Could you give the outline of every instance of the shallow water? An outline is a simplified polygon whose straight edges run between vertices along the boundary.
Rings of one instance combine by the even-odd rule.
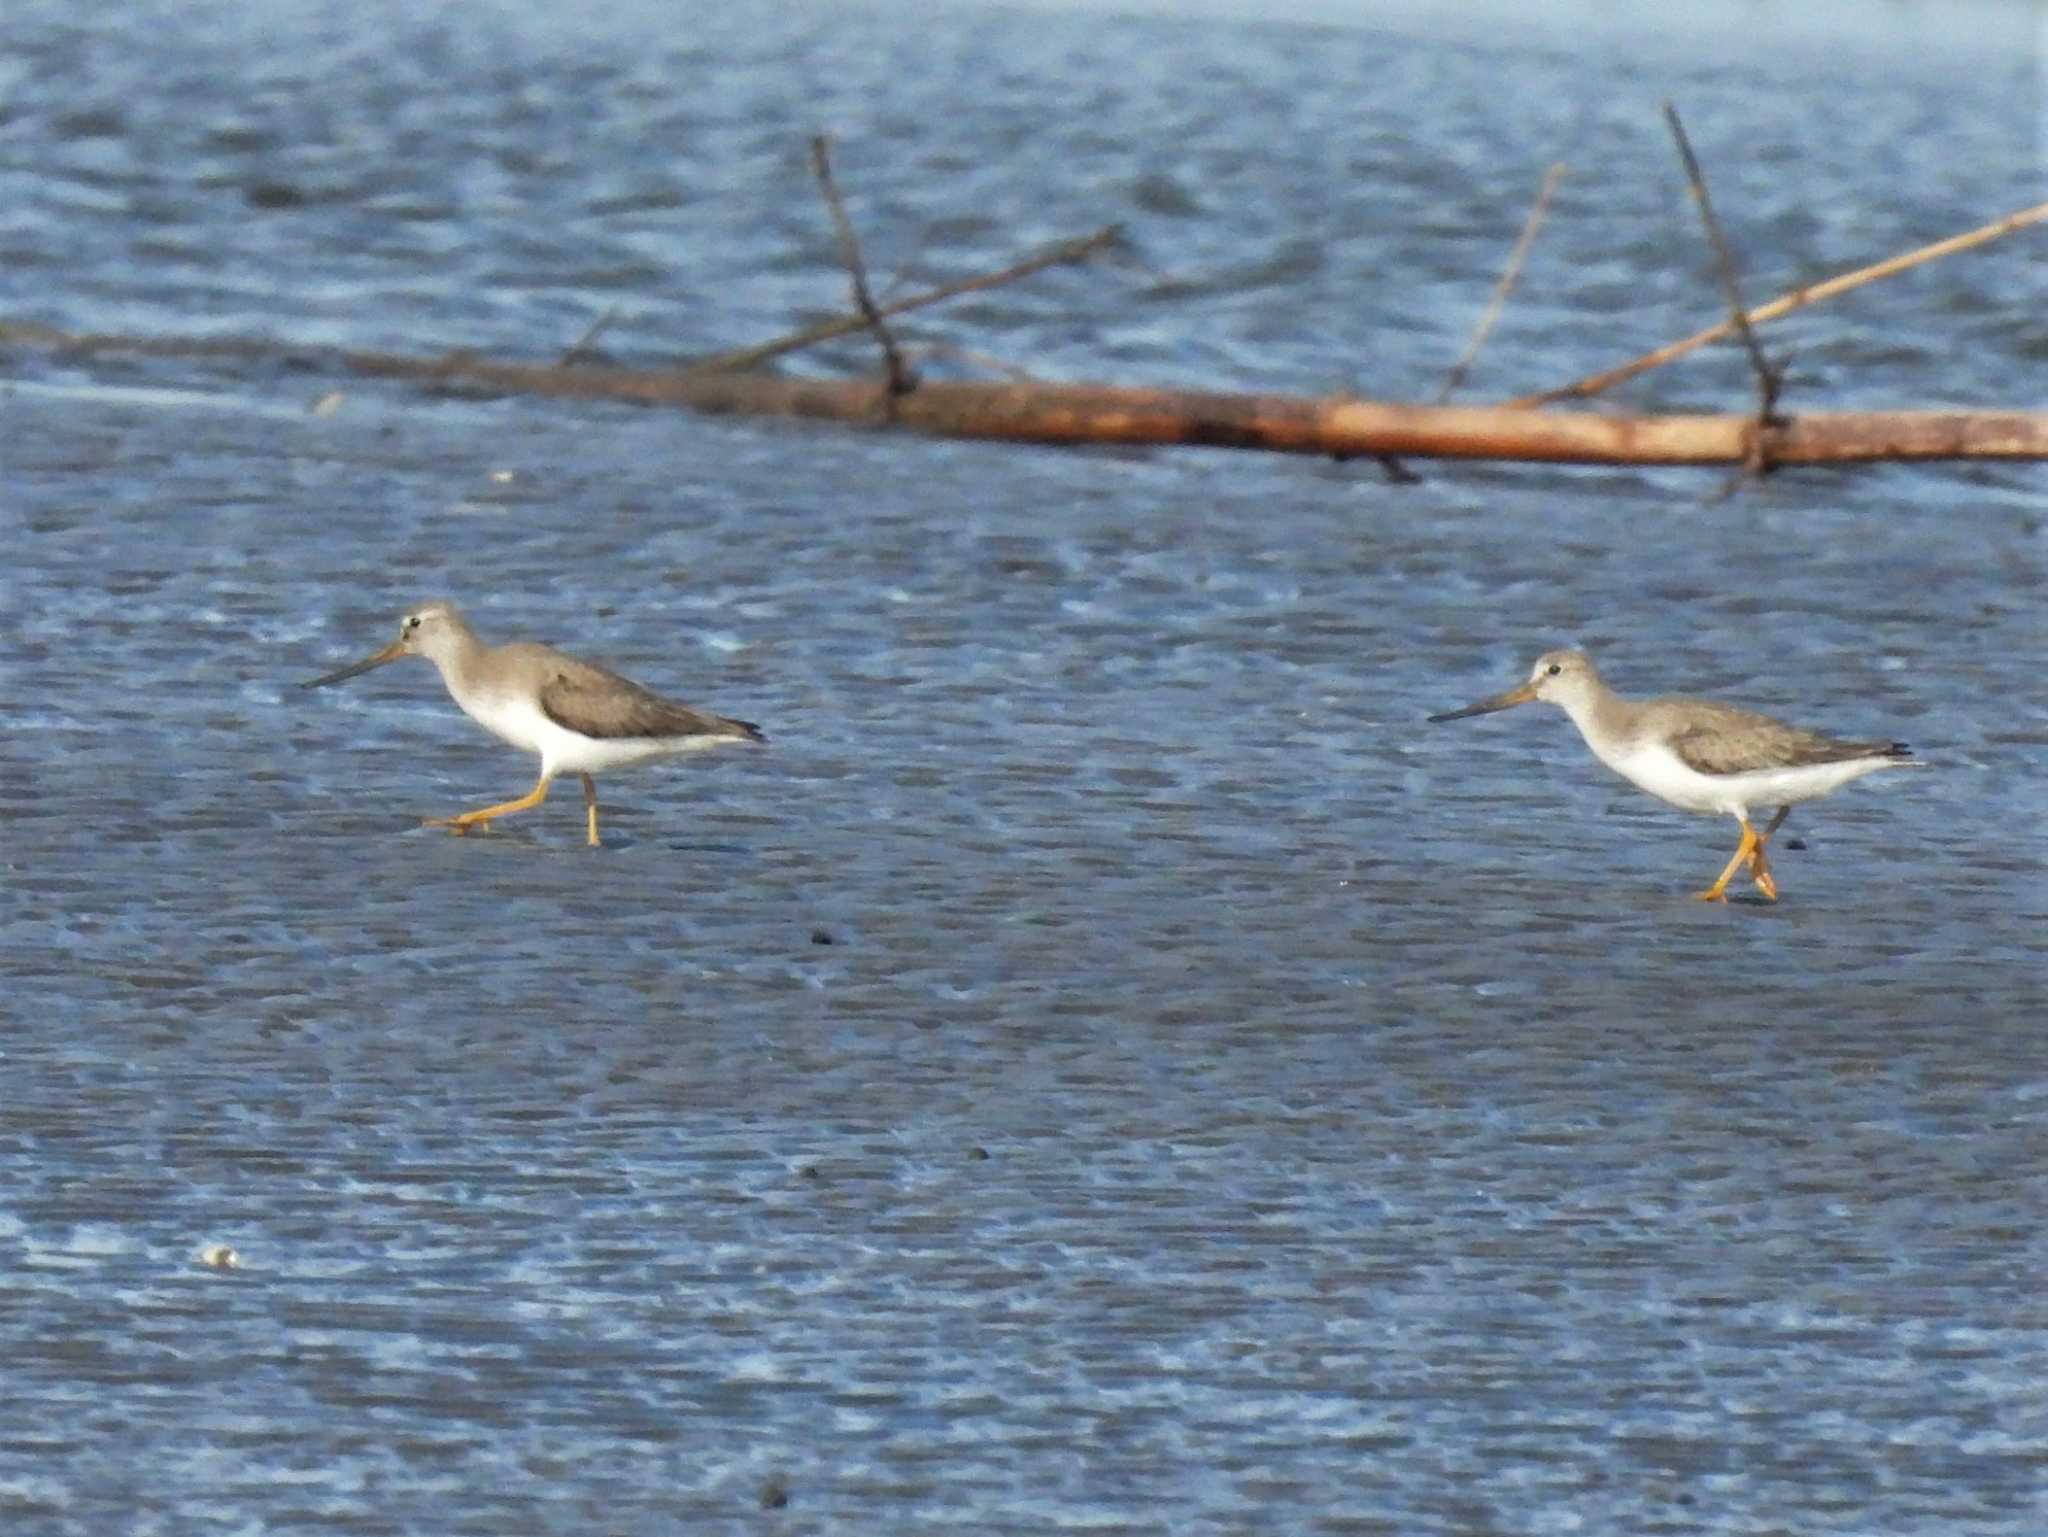
[[[537,401],[446,398],[342,377],[10,352],[0,410],[9,564],[0,574],[0,989],[4,989],[0,1505],[10,1531],[1037,1530],[1561,1531],[2035,1533],[2048,1489],[2043,880],[2040,470],[1962,465],[1789,474],[1721,500],[1715,474],[1432,465],[1408,488],[1367,467],[1224,453],[1066,454]],[[0,27],[0,314],[83,329],[203,330],[550,356],[616,303],[605,347],[633,362],[758,340],[842,299],[803,137],[824,126],[878,271],[971,272],[1042,240],[1124,220],[1139,261],[1005,288],[915,329],[1059,377],[1427,397],[1462,344],[1546,164],[1573,167],[1471,394],[1538,389],[1698,327],[1718,307],[1655,106],[1679,100],[1759,296],[1963,228],[2031,198],[2038,78],[2020,6],[1758,49],[1634,37],[1603,17],[1479,34],[1003,14],[710,20],[684,40],[634,9],[562,32],[509,6],[356,13],[161,6],[150,38],[31,2]],[[1553,711],[1424,726],[1565,642],[1589,647],[1623,691],[1717,693],[1845,734],[1904,737],[1930,762],[1798,810],[1774,851],[1781,903],[1693,904],[1734,839],[1607,776]],[[461,719],[420,663],[309,695],[298,683],[384,643],[404,603],[455,595],[487,636],[539,635],[770,731],[771,745],[605,779],[606,848],[587,851],[574,786],[492,836],[455,840],[417,821],[520,792],[532,768]],[[2021,236],[1791,323],[1795,404],[2030,406],[2044,345],[2038,243]],[[1719,353],[1637,386],[1633,404],[1714,408],[1746,400],[1740,361]]]

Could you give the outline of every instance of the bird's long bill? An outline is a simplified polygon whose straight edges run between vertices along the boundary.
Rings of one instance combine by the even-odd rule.
[[[395,642],[361,661],[307,682],[301,685],[309,689],[329,685],[352,677],[398,659],[405,654],[401,642]]]
[[[1533,684],[1526,684],[1458,710],[1436,714],[1427,718],[1430,723],[1439,723],[1496,712],[1535,700],[1537,696]]]

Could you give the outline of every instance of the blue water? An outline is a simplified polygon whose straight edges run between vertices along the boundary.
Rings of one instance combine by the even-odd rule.
[[[2048,1512],[2048,1098],[2041,470],[1985,464],[1784,473],[1723,498],[1721,473],[1426,464],[1412,487],[1365,466],[1217,452],[1060,452],[418,389],[323,370],[8,348],[0,352],[0,1258],[0,1527],[9,1533],[802,1531],[2038,1533]],[[602,348],[642,366],[761,339],[841,307],[846,290],[805,147],[823,129],[880,284],[952,278],[1115,221],[1130,249],[906,322],[928,372],[972,375],[974,354],[1052,378],[1427,399],[1462,346],[1549,163],[1568,173],[1466,399],[1545,388],[1702,326],[1721,308],[1658,105],[1681,107],[1756,299],[1984,221],[2041,197],[2036,18],[2018,4],[1782,19],[1742,4],[1657,36],[1601,8],[1443,22],[1407,9],[1347,24],[971,8],[678,16],[667,6],[145,4],[106,14],[19,0],[0,19],[0,322],[551,358],[615,306]],[[1625,693],[1711,692],[1845,734],[1905,738],[1929,763],[1798,810],[1774,849],[1779,904],[1690,902],[1733,849],[1732,828],[1664,808],[1604,772],[1548,710],[1426,727],[1560,643],[1587,646]],[[533,767],[464,721],[417,662],[308,694],[298,683],[384,644],[409,601],[455,596],[488,638],[538,635],[768,730],[771,746],[605,778],[605,848],[586,850],[574,785],[491,836],[454,840],[418,821],[524,792]],[[2039,406],[2048,294],[2037,231],[1875,286],[1765,332],[1792,366],[1791,407]],[[1718,348],[1623,391],[1641,409],[1744,408],[1742,360]],[[870,369],[853,340],[794,366]]]

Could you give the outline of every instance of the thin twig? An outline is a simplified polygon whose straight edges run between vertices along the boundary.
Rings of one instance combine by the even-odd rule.
[[[1057,242],[997,271],[954,281],[881,306],[883,316],[894,316],[965,294],[1004,285],[1053,266],[1080,262],[1121,241],[1121,226],[1108,225],[1087,235]],[[702,358],[689,364],[690,371],[741,371],[753,369],[779,356],[867,328],[870,322],[863,315],[841,315],[803,328],[768,342]]]
[[[917,234],[909,254],[898,263],[894,275],[879,295],[879,303],[886,307],[902,289],[920,274],[920,263],[932,239],[933,227],[927,223]]]
[[[858,239],[833,180],[829,156],[829,139],[820,133],[811,140],[813,168],[830,211],[837,234],[841,258],[848,270],[855,304],[882,347],[887,370],[889,395],[893,398],[909,394],[916,384],[868,287]]]
[[[618,316],[618,305],[613,305],[600,315],[558,359],[558,366],[570,366],[589,353],[593,342]]]
[[[920,345],[916,350],[926,357],[946,357],[1015,382],[1036,383],[1043,382],[1029,370],[989,354],[968,349],[948,342],[935,341]]]
[[[1558,162],[1549,167],[1520,233],[1486,307],[1464,350],[1449,370],[1435,398],[1438,404],[1444,403],[1462,382],[1497,321],[1507,299],[1518,279],[1529,250],[1542,223],[1550,200],[1565,171],[1564,163]]]
[[[1765,469],[1760,430],[1783,423],[1774,412],[1783,374],[1766,360],[1757,341],[1741,300],[1732,253],[1711,204],[1701,170],[1675,108],[1667,100],[1662,110],[1678,149],[1692,195],[1698,207],[1716,259],[1717,274],[1730,310],[1731,321],[1748,355],[1757,384],[1759,398],[1757,468]]]
[[[1936,259],[1978,246],[2048,219],[2048,201],[2015,212],[1977,228],[1790,291],[1747,312],[1748,322],[1755,326]],[[1536,407],[1567,399],[1590,397],[1731,334],[1735,324],[1730,318],[1615,367],[1556,388],[1507,402],[1513,406]]]

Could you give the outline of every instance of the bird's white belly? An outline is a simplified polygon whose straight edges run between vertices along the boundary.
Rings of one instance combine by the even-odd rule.
[[[716,736],[592,738],[565,729],[542,712],[534,700],[517,696],[484,695],[457,701],[466,714],[509,745],[541,756],[543,774],[550,776],[571,772],[595,773],[716,746],[728,739]]]
[[[1649,744],[1605,759],[1611,767],[1641,789],[1678,808],[1705,814],[1744,815],[1751,807],[1795,804],[1823,796],[1865,773],[1884,766],[1885,760],[1875,757],[1827,763],[1748,770],[1730,774],[1709,775],[1693,769],[1662,744]]]

